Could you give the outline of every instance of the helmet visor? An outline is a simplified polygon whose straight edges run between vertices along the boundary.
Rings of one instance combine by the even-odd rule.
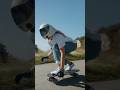
[[[49,26],[47,26],[45,27],[41,29],[40,28],[40,33],[43,38],[47,38],[48,36],[47,35],[49,31]]]

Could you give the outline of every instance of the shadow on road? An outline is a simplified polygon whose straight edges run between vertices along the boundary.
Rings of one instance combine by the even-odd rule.
[[[63,79],[57,82],[56,85],[63,86],[73,86],[85,88],[85,76],[83,75],[79,75],[76,77],[72,77],[74,76],[67,78]]]

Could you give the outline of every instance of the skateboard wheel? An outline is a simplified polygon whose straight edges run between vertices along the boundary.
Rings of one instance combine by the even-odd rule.
[[[72,76],[77,77],[78,75],[79,74],[73,73]]]
[[[48,80],[51,81],[52,80],[49,76]]]
[[[57,80],[57,79],[53,77],[49,77],[48,80],[48,81],[52,82],[56,84]]]

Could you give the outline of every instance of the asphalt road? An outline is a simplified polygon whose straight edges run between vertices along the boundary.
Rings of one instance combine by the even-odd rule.
[[[53,63],[38,65],[35,66],[35,90],[85,90],[85,84],[84,86],[85,79],[85,75],[84,77],[85,73],[85,61],[83,60],[77,60],[79,61],[74,61],[76,67],[74,67],[81,70],[78,72],[78,77],[74,77],[69,75],[65,75],[63,79],[60,80],[57,84],[57,85],[48,81],[47,78],[47,74],[53,70],[56,69],[57,65]]]

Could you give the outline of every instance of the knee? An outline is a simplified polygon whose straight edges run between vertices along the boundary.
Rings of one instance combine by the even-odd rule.
[[[53,52],[59,52],[59,48],[57,44],[55,45],[54,45],[52,49],[53,49]]]

